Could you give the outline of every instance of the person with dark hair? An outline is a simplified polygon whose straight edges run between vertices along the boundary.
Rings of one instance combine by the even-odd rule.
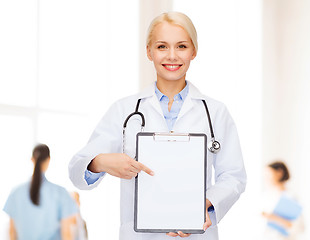
[[[33,150],[31,161],[34,163],[34,169],[31,181],[23,184],[14,189],[9,196],[3,209],[10,217],[10,240],[23,240],[21,239],[29,240],[60,240],[72,240],[70,225],[73,219],[71,219],[78,211],[76,204],[67,191],[62,187],[48,181],[45,177],[45,173],[48,168],[50,160],[50,151],[47,145],[43,144],[38,144]]]
[[[285,189],[285,185],[284,185],[287,180],[289,180],[290,176],[290,175],[289,171],[287,167],[284,163],[280,161],[276,161],[276,162],[271,163],[267,166],[273,171],[274,180],[273,178],[275,184],[278,184],[281,189]]]
[[[296,199],[287,189],[287,183],[290,178],[290,173],[288,168],[284,162],[280,161],[276,161],[271,163],[267,165],[267,181],[269,185],[271,191],[265,197],[265,201],[269,206],[262,213],[263,218],[267,220],[267,227],[264,232],[263,239],[266,240],[290,240],[297,239],[297,235],[303,231],[302,208]]]

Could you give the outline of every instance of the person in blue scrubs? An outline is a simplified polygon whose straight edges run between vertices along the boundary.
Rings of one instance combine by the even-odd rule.
[[[67,240],[72,239],[71,230],[72,217],[79,212],[75,202],[67,191],[62,187],[48,181],[45,177],[45,173],[48,168],[50,160],[50,152],[49,147],[43,144],[39,144],[33,149],[32,160],[34,164],[34,169],[31,181],[23,184],[17,187],[12,191],[7,200],[3,210],[10,216],[10,239],[27,240]]]
[[[264,209],[262,216],[266,221],[266,226],[262,236],[264,240],[289,240],[300,239],[301,236],[304,230],[303,208],[300,204],[296,195],[287,185],[287,184],[290,179],[290,170],[284,162],[278,160],[269,164],[266,169],[266,177],[268,190],[264,193],[261,201]]]

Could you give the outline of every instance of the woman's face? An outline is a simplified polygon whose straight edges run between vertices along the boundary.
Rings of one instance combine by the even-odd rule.
[[[147,47],[147,55],[150,60],[153,61],[157,74],[157,81],[185,81],[186,73],[190,65],[190,61],[195,58],[196,54],[194,47],[190,38],[188,34],[182,27],[172,24],[164,22],[157,25],[154,30],[151,41],[150,46]]]
[[[278,171],[270,167],[267,167],[266,175],[268,182],[274,185],[278,185],[276,184],[280,183],[280,178],[281,180],[283,173],[282,175],[282,171],[278,170]]]

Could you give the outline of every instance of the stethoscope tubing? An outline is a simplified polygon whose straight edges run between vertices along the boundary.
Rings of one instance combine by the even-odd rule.
[[[127,125],[128,122],[131,117],[135,115],[139,115],[141,118],[141,127],[143,127],[144,129],[145,123],[145,118],[143,114],[144,113],[142,113],[138,111],[141,100],[142,99],[138,99],[136,106],[135,112],[132,113],[128,115],[124,122],[123,127],[124,131],[126,129]]]
[[[205,100],[203,99],[202,99],[206,112],[208,120],[211,138],[211,140],[208,144],[208,148],[210,152],[214,153],[214,154],[219,152],[221,148],[221,146],[219,142],[215,140],[215,138],[212,123],[211,118],[207,104]],[[143,113],[141,112],[139,112],[139,107],[141,100],[142,99],[138,99],[136,106],[135,111],[128,115],[124,122],[123,127],[123,142],[125,138],[125,130],[127,126],[127,124],[130,118],[135,115],[139,115],[141,118],[141,130],[142,132],[145,126],[145,118]],[[123,143],[123,149],[124,151],[124,147],[125,143]]]
[[[202,101],[205,107],[206,112],[208,119],[209,126],[211,138],[212,139],[216,138],[214,137],[214,133],[212,124],[210,114],[205,100],[203,99]]]

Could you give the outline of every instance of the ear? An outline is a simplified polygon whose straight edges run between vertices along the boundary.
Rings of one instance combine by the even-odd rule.
[[[193,56],[192,54],[191,60],[194,60],[197,54],[196,50],[194,48]]]
[[[147,51],[147,56],[150,61],[153,61],[151,54],[151,49],[148,45],[146,49]]]

